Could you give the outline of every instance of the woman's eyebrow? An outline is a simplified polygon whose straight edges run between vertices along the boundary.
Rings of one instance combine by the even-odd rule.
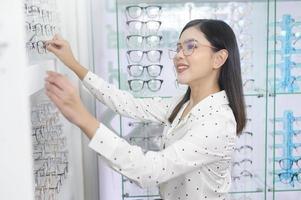
[[[197,41],[197,40],[193,38],[191,38],[184,40],[183,43],[189,42],[193,41]],[[182,43],[178,42],[177,45],[181,45]]]

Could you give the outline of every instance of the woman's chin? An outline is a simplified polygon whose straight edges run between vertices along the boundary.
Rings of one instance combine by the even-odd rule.
[[[182,79],[178,77],[177,82],[179,83],[177,84],[187,85],[188,83],[188,81],[184,79]]]

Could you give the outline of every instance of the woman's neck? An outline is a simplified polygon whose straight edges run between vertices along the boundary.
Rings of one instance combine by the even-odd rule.
[[[194,85],[190,85],[191,92],[190,97],[190,101],[189,103],[191,107],[192,107],[205,98],[211,94],[218,92],[221,90],[218,84],[216,83],[212,83],[208,82],[205,84],[201,84],[199,83]]]

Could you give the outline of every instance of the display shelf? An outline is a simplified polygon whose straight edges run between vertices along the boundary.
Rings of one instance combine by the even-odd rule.
[[[274,189],[275,190],[271,189],[268,189],[269,192],[283,192],[296,191],[296,192],[301,191],[301,189],[284,189],[280,190]]]
[[[233,192],[229,192],[229,194],[238,194],[251,193],[264,193],[264,190],[258,190],[256,191],[243,191]]]
[[[159,195],[139,195],[133,196],[127,195],[123,195],[124,198],[137,198],[150,197],[159,197]]]
[[[301,27],[298,25],[301,18],[299,10],[301,6],[301,2],[297,1],[271,1],[269,5],[270,17],[268,27],[269,32],[268,39],[269,40],[268,47],[269,51],[267,56],[269,62],[267,65],[267,81],[269,84],[269,94],[268,102],[267,139],[268,143],[266,147],[266,151],[268,155],[267,164],[267,199],[280,199],[284,197],[287,199],[296,199],[301,189],[301,185],[298,181],[296,177],[300,168],[295,164],[290,163],[295,162],[300,153],[295,149],[300,140],[297,131],[300,128],[297,121],[301,111],[298,105],[301,99],[300,84],[298,80],[301,73],[299,66],[300,58],[296,50],[300,48],[300,40],[298,43],[298,38],[301,31]]]
[[[251,96],[260,97],[264,97],[266,95],[262,93],[258,93],[260,94],[244,94],[244,96]]]
[[[167,55],[172,42],[177,41],[181,29],[189,20],[197,18],[211,18],[224,20],[231,26],[236,34],[241,54],[241,63],[244,94],[247,110],[247,125],[237,143],[237,147],[248,145],[252,147],[252,154],[235,155],[232,163],[239,162],[246,158],[252,161],[250,166],[234,170],[234,172],[248,170],[251,180],[239,174],[233,174],[230,195],[235,199],[279,199],[278,193],[288,192],[288,196],[293,197],[300,189],[300,184],[294,184],[294,188],[286,184],[282,185],[277,178],[279,171],[278,151],[281,141],[278,137],[279,127],[277,118],[284,116],[285,111],[292,110],[295,115],[301,116],[301,111],[297,104],[301,101],[299,80],[301,76],[299,49],[301,49],[301,26],[299,26],[301,2],[297,1],[278,1],[274,0],[252,1],[247,0],[234,2],[225,0],[215,1],[179,1],[157,0],[152,1],[116,0],[116,25],[119,33],[117,38],[118,66],[118,83],[121,88],[131,92],[136,98],[146,98],[158,96],[166,98],[184,94],[187,88],[175,84],[175,75],[172,62]],[[149,188],[144,190],[134,185],[127,185],[122,177],[122,199],[138,198],[159,197],[156,190]],[[160,8],[160,13],[146,13],[142,10],[142,14],[139,18],[140,13],[136,12],[130,14],[127,7],[135,5],[144,6],[150,5]],[[136,79],[129,70],[129,65],[139,65],[140,70],[144,67],[144,73],[137,78],[141,80],[130,86],[129,80]],[[158,77],[150,77],[146,70],[147,66],[152,64],[163,65]],[[129,139],[131,131],[127,125],[128,119],[121,118],[121,136]],[[153,35],[160,36],[155,38],[161,41],[155,48],[149,48],[146,44],[146,37]],[[134,46],[129,39],[138,34],[143,36],[140,46]],[[146,81],[154,78],[164,80],[160,88],[157,82],[150,86]],[[142,58],[131,57],[130,53],[134,50],[142,50]],[[163,53],[157,52],[157,57],[147,58],[148,50],[159,50]],[[143,21],[140,28],[131,24],[131,20],[137,19]],[[160,21],[151,27],[146,27],[150,20]],[[286,38],[284,32],[292,38],[297,38],[296,42]],[[243,181],[235,183],[239,176]],[[148,142],[139,144],[146,147]],[[286,25],[296,22],[296,26]],[[246,134],[252,137],[244,138]],[[145,88],[140,88],[143,83]],[[290,52],[293,56],[287,56]],[[295,167],[293,172],[297,173]],[[135,134],[139,133],[138,128]],[[286,22],[281,24],[281,20]],[[284,27],[286,32],[282,31]]]
[[[78,19],[71,17],[85,8],[76,9],[79,1],[73,2],[66,2],[54,0],[49,0],[45,1],[39,0],[26,0],[22,2],[22,12],[24,19],[22,25],[25,36],[23,39],[23,46],[27,53],[26,60],[27,58],[26,72],[24,76],[28,77],[28,99],[30,100],[29,111],[31,129],[32,153],[31,158],[33,163],[32,170],[32,176],[34,180],[34,185],[33,190],[35,199],[51,199],[55,200],[62,199],[84,199],[84,193],[82,153],[83,148],[80,145],[82,140],[79,129],[74,126],[63,116],[55,105],[47,96],[45,90],[45,77],[47,77],[47,71],[55,71],[65,75],[69,80],[77,85],[77,83],[71,79],[75,78],[69,69],[55,57],[55,55],[46,49],[46,41],[53,39],[56,33],[62,36],[68,35],[68,41],[74,52],[78,52],[76,47],[82,43],[76,40],[77,36],[68,33],[76,30],[79,25]],[[68,12],[65,12],[64,8],[68,8]],[[85,57],[81,54],[80,56],[76,55],[76,57]]]
[[[273,94],[280,95],[300,95],[301,93],[301,92],[295,92],[293,93],[275,93]]]

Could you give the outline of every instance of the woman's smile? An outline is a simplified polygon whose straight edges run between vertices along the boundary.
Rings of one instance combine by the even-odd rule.
[[[183,72],[190,67],[189,66],[189,65],[182,63],[178,63],[176,66],[176,70],[178,74],[182,73]]]

